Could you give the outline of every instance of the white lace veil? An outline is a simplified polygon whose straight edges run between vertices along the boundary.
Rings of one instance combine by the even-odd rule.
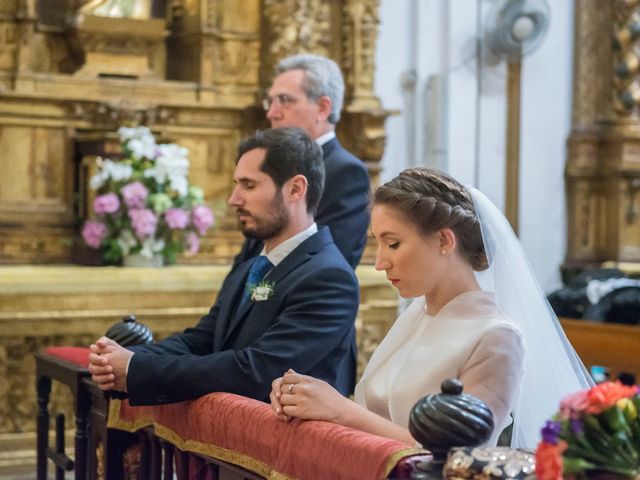
[[[593,381],[565,335],[556,317],[538,283],[519,242],[505,217],[487,197],[475,188],[467,187],[472,197],[481,226],[484,244],[490,265],[488,270],[476,274],[483,290],[494,292],[497,304],[522,331],[526,348],[524,374],[514,412],[512,447],[534,448],[540,440],[539,431],[546,421],[557,411],[561,398],[567,394],[593,386]]]

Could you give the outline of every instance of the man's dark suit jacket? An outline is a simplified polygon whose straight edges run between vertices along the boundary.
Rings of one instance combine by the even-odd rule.
[[[353,391],[355,380],[356,354],[354,325],[359,302],[359,288],[355,274],[336,247],[327,228],[323,228],[303,242],[269,273],[264,280],[274,283],[274,295],[263,301],[249,301],[235,311],[243,291],[248,271],[254,259],[242,263],[228,275],[211,310],[196,326],[156,344],[130,347],[135,353],[131,359],[127,376],[128,396],[132,405],[158,404],[182,401],[213,392],[231,392],[267,402],[272,381],[289,369],[325,380],[346,396]]]
[[[325,225],[329,227],[335,243],[351,267],[355,269],[361,259],[366,242],[367,229],[370,222],[369,205],[370,180],[363,162],[342,147],[336,137],[322,146],[326,175],[325,188],[315,218],[317,225]],[[234,268],[243,262],[261,253],[263,243],[254,239],[246,239],[241,250],[234,260]]]

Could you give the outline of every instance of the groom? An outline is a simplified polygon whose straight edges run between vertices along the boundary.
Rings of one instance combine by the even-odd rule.
[[[353,271],[335,245],[327,227],[318,228],[313,219],[325,184],[321,149],[302,130],[294,127],[260,131],[240,144],[234,177],[235,187],[227,203],[235,208],[243,233],[264,243],[262,254],[244,262],[229,273],[210,312],[195,326],[155,344],[125,348],[104,336],[91,346],[89,370],[93,380],[101,389],[126,392],[132,405],[148,405],[185,401],[213,392],[229,392],[267,401],[272,380],[288,369],[322,378],[347,396],[354,388],[356,359],[354,323],[359,302],[358,284]]]

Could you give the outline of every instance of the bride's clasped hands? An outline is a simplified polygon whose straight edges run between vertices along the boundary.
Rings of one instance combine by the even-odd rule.
[[[299,374],[290,369],[272,382],[272,390],[270,394],[271,405],[278,419],[282,421],[288,421],[292,418],[323,420],[338,423],[343,423],[339,417],[342,412],[347,413],[351,401],[344,397],[325,381],[309,376]]]

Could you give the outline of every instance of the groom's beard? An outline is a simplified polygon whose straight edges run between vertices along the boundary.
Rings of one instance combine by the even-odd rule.
[[[282,192],[278,191],[271,202],[270,206],[266,210],[268,213],[263,216],[259,216],[240,208],[237,212],[250,216],[254,224],[250,226],[241,221],[240,228],[243,234],[247,237],[254,238],[262,241],[277,236],[288,227],[290,221],[288,212],[284,203]]]

